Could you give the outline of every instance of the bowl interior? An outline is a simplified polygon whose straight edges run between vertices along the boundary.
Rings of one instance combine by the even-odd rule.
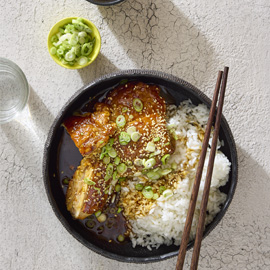
[[[93,4],[104,6],[108,6],[117,4],[122,2],[125,0],[87,0],[87,1],[92,3]]]
[[[50,50],[52,47],[51,39],[54,35],[58,33],[58,29],[66,24],[71,23],[73,19],[77,19],[79,17],[69,17],[61,20],[56,23],[51,29],[48,35],[47,43],[48,49],[50,55],[57,64],[68,69],[80,69],[85,67],[91,64],[97,57],[100,51],[101,45],[101,39],[99,31],[95,25],[90,21],[84,18],[83,19],[85,24],[87,24],[92,30],[92,37],[95,37],[95,44],[91,53],[89,56],[91,60],[84,65],[82,65],[74,64],[73,66],[65,65],[60,61],[56,55],[51,55]]]
[[[67,147],[62,147],[64,140],[71,140],[61,125],[64,119],[70,115],[84,104],[90,97],[101,96],[106,91],[111,89],[123,79],[134,80],[157,84],[161,86],[163,94],[168,103],[178,104],[184,100],[189,99],[195,104],[204,103],[210,108],[210,99],[197,89],[191,85],[182,80],[172,76],[157,72],[143,71],[128,71],[106,76],[83,88],[75,94],[61,111],[55,121],[50,131],[45,148],[43,170],[44,168],[44,180],[49,200],[57,216],[62,223],[71,234],[87,247],[104,256],[121,261],[130,262],[143,263],[157,261],[177,255],[178,247],[174,245],[169,246],[163,245],[158,249],[154,249],[151,251],[146,248],[140,247],[133,248],[130,241],[119,244],[109,243],[92,234],[78,221],[73,219],[66,208],[64,192],[61,186],[62,168],[67,167],[71,164],[76,167],[79,163],[81,159],[81,155],[73,143],[69,143]],[[225,186],[220,189],[227,194],[227,199],[221,210],[215,218],[212,223],[207,226],[204,233],[204,237],[216,226],[223,216],[229,205],[232,199],[236,185],[237,179],[237,155],[234,140],[229,127],[223,116],[221,123],[220,138],[224,141],[224,145],[221,149],[228,158],[232,165],[229,180]],[[64,174],[72,177],[73,171],[67,169]],[[193,247],[193,241],[188,244],[188,248]]]

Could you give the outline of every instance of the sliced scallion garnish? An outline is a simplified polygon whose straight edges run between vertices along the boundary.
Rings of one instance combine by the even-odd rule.
[[[140,139],[141,135],[139,132],[133,132],[131,135],[131,137],[132,141],[136,142]]]
[[[149,186],[145,187],[144,187],[142,191],[143,196],[148,199],[152,199],[154,194],[151,187]]]
[[[109,164],[110,162],[110,157],[109,156],[105,156],[103,159],[103,163],[105,164]]]
[[[146,169],[150,169],[151,168],[156,164],[156,160],[153,158],[149,158],[151,159],[146,160],[144,164],[144,166]]]
[[[126,120],[124,116],[123,115],[119,115],[118,117],[117,115],[116,122],[117,126],[120,127],[120,128],[125,126],[126,122]]]
[[[163,193],[166,189],[166,187],[164,186],[160,186],[159,189],[160,194],[164,194]]]
[[[107,165],[106,171],[106,175],[111,176],[112,176],[113,172],[113,163],[112,165],[111,163]]]
[[[125,145],[129,143],[131,139],[129,134],[126,132],[121,132],[119,138],[119,142],[121,145]]]
[[[136,132],[136,127],[135,126],[131,126],[126,129],[128,130],[126,130],[129,135],[130,135],[135,132]]]
[[[143,104],[141,100],[137,98],[133,99],[133,106],[134,108],[137,112],[141,112],[143,109]]]
[[[117,172],[120,174],[124,174],[127,170],[127,165],[123,163],[122,163],[118,165],[117,168]]]
[[[95,182],[88,178],[84,178],[84,182],[88,185],[95,185]]]
[[[143,190],[143,184],[139,184],[141,183],[135,185],[135,189],[139,191]]]
[[[158,180],[160,177],[159,173],[154,171],[150,171],[146,174],[147,176],[150,180]]]
[[[117,156],[117,152],[116,151],[114,148],[110,148],[108,152],[108,154],[111,158],[115,158]]]
[[[164,192],[163,190],[162,196],[163,194],[164,198],[168,199],[169,198],[173,196],[173,194],[172,190],[168,189],[167,188]]]
[[[154,142],[150,141],[151,142],[148,142],[146,147],[146,151],[151,152],[155,152],[156,148]]]
[[[142,166],[143,164],[143,160],[138,158],[134,160],[134,164],[137,166]]]
[[[114,162],[116,165],[119,165],[120,161],[120,158],[119,157],[115,157]]]
[[[121,190],[121,185],[117,184],[115,187],[115,191],[118,192]]]
[[[170,158],[170,154],[165,154],[161,159],[162,164],[165,165],[169,159]]]

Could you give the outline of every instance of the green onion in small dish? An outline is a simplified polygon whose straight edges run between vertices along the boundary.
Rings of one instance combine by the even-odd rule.
[[[48,36],[48,49],[51,56],[56,63],[63,67],[70,69],[79,69],[87,66],[95,60],[99,53],[101,45],[101,41],[100,34],[98,30],[94,24],[88,20],[78,17],[70,17],[61,20],[54,25],[51,29]]]

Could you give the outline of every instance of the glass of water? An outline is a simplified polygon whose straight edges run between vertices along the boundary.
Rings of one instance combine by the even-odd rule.
[[[20,68],[16,64],[9,60],[4,58],[0,58],[0,124],[2,124],[11,121],[17,114],[23,110],[27,103],[29,95],[29,86],[26,78],[24,74]]]

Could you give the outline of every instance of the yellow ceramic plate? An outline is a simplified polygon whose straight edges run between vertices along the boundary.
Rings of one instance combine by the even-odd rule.
[[[52,36],[58,33],[58,29],[66,24],[71,23],[73,19],[77,19],[79,17],[69,17],[64,19],[63,19],[56,23],[51,29],[48,35],[47,43],[49,52],[50,55],[57,64],[68,69],[80,69],[85,67],[89,65],[95,60],[98,55],[100,51],[101,45],[101,39],[100,34],[96,26],[90,21],[84,18],[83,17],[83,22],[89,26],[92,31],[91,36],[95,38],[95,43],[92,51],[90,55],[89,54],[90,61],[88,62],[84,65],[80,65],[75,63],[73,66],[65,65],[59,60],[57,56],[50,53],[50,49],[51,49],[53,45],[52,46],[51,40]]]

